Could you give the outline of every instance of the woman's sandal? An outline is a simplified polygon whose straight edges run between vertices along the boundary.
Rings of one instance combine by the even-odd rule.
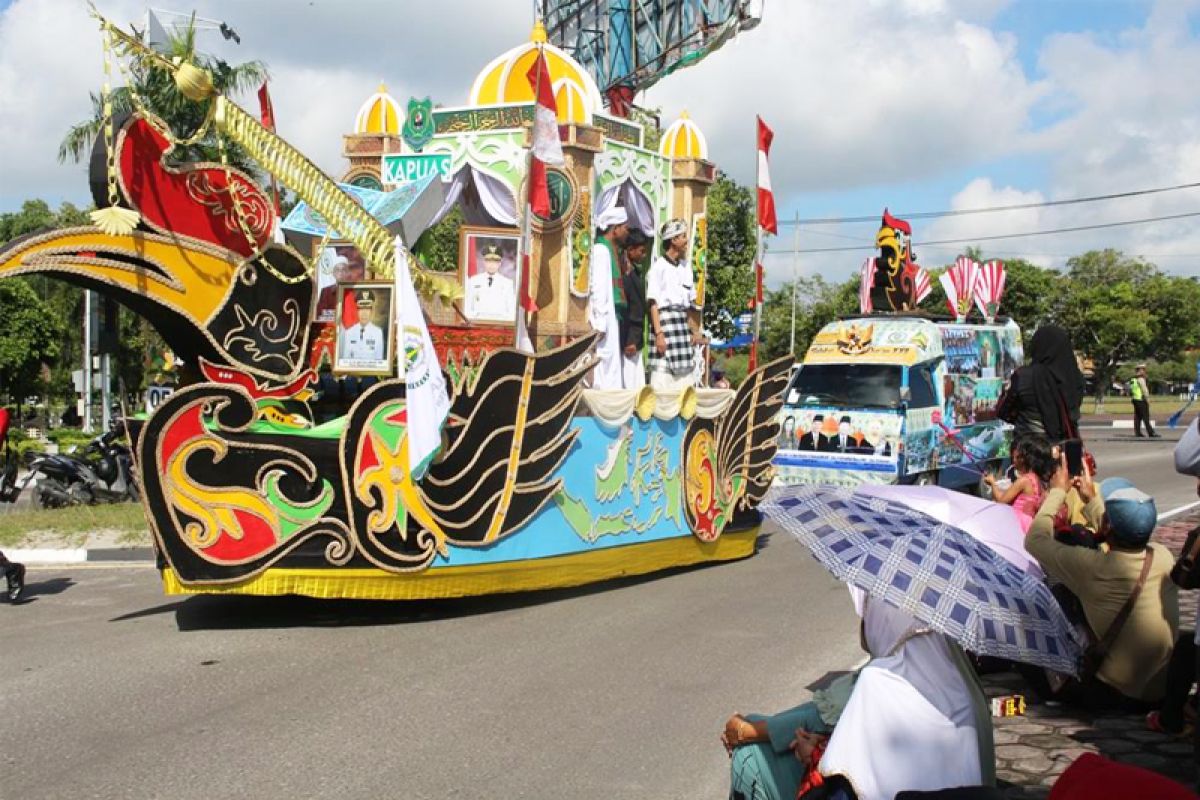
[[[1181,730],[1175,731],[1167,729],[1162,723],[1160,711],[1156,710],[1148,713],[1145,720],[1146,726],[1149,730],[1164,735],[1183,738],[1192,734],[1194,725],[1186,721]]]

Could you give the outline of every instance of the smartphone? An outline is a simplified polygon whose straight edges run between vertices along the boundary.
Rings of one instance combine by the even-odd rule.
[[[1083,463],[1083,442],[1078,439],[1072,439],[1064,442],[1064,450],[1067,462],[1068,474],[1074,477],[1082,475],[1084,470]]]

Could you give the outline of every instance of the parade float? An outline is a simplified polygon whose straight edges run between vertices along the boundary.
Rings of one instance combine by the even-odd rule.
[[[1023,360],[1021,333],[1015,322],[997,316],[1005,284],[1004,264],[996,260],[981,264],[963,255],[940,276],[950,316],[933,316],[917,308],[931,290],[929,274],[917,264],[911,248],[911,226],[885,211],[876,240],[880,255],[867,259],[860,270],[860,314],[832,322],[817,332],[789,389],[780,415],[781,435],[775,463],[779,484],[850,485],[890,483],[938,484],[950,488],[979,489],[984,470],[998,470],[1010,455],[1011,427],[997,417],[996,410],[1004,383]]]
[[[596,338],[587,325],[588,259],[597,211],[618,205],[650,236],[671,216],[691,221],[697,282],[704,282],[704,195],[715,174],[698,127],[685,118],[664,133],[659,149],[648,149],[641,125],[603,114],[595,85],[569,56],[535,36],[482,69],[463,108],[413,100],[404,116],[383,91],[367,102],[345,144],[351,167],[340,186],[233,101],[213,91],[210,76],[193,64],[166,59],[103,19],[106,57],[166,72],[186,99],[204,105],[218,142],[236,145],[302,201],[280,227],[271,200],[250,177],[224,163],[174,163],[169,157],[182,138],[142,106],[126,117],[109,116],[91,162],[95,225],[33,235],[10,243],[0,253],[0,277],[43,273],[113,297],[154,324],[190,377],[148,416],[130,421],[144,504],[167,593],[298,594],[330,598],[408,599],[473,595],[574,585],[752,554],[760,522],[756,508],[772,481],[779,407],[791,359],[768,363],[734,391],[697,388],[675,394],[586,388]],[[548,61],[566,164],[550,169],[551,213],[520,230],[535,93],[524,76],[540,54]],[[460,272],[431,274],[407,250],[423,232],[457,206],[464,217]],[[472,286],[528,286],[537,310],[516,321],[484,294],[472,307]],[[416,395],[446,380],[445,421],[419,422]],[[434,458],[416,466],[409,449],[430,436],[441,439]],[[514,348],[514,326],[528,326],[532,349]],[[404,309],[406,287],[421,307]],[[437,360],[421,342],[432,335]]]

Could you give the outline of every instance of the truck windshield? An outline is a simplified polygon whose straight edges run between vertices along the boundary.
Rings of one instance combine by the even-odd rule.
[[[894,365],[856,364],[817,364],[802,366],[795,376],[786,398],[788,405],[830,405],[840,407],[872,407],[899,408],[902,367]]]

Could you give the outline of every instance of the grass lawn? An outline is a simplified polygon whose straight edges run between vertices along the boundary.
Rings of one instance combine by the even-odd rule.
[[[1179,400],[1177,396],[1150,396],[1150,411],[1153,419],[1166,421],[1165,419],[1181,409],[1186,401]],[[1101,412],[1108,415],[1133,417],[1132,403],[1128,397],[1111,396],[1106,398]],[[1094,397],[1088,397],[1083,400],[1082,407],[1082,415],[1097,413]],[[1186,411],[1185,417],[1190,420],[1196,413],[1200,413],[1200,399]]]
[[[123,503],[118,504],[91,506],[78,506],[61,509],[41,510],[26,508],[16,509],[0,506],[0,547],[30,546],[81,547],[91,535],[102,534],[114,546],[149,545],[150,537],[141,503]]]

